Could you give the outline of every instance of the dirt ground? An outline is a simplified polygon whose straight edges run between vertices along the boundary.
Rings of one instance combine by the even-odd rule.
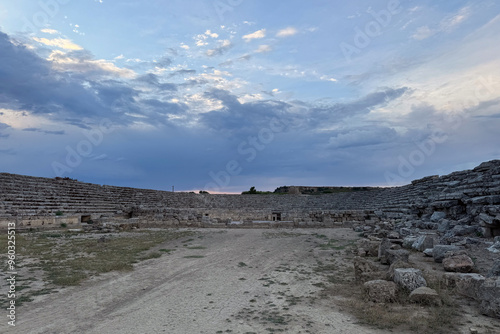
[[[166,255],[137,263],[131,272],[113,272],[94,277],[75,287],[69,287],[48,295],[37,296],[35,300],[18,307],[16,328],[6,328],[6,320],[1,323],[0,332],[17,333],[166,333],[170,334],[203,333],[358,333],[385,333],[389,332],[360,325],[356,319],[336,304],[336,298],[325,295],[325,288],[334,280],[348,282],[352,279],[352,245],[360,237],[350,229],[196,229],[192,237],[171,241],[156,247],[174,249]],[[336,276],[327,275],[331,268],[335,268]],[[469,333],[469,325],[460,332]]]

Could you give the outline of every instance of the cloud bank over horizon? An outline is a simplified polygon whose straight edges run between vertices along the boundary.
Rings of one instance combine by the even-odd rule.
[[[67,176],[87,182],[169,190],[207,190],[213,192],[240,192],[254,186],[259,190],[272,190],[283,185],[391,186],[404,184],[424,176],[471,168],[483,161],[500,158],[500,63],[497,37],[500,32],[500,5],[492,1],[458,1],[452,4],[429,5],[426,1],[356,1],[351,4],[291,1],[288,5],[246,1],[221,7],[199,0],[189,6],[182,2],[146,4],[137,1],[63,2],[55,1],[49,8],[25,0],[0,6],[0,171],[48,177]]]

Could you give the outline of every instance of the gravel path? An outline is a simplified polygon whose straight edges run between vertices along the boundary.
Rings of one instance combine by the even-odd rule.
[[[68,288],[21,306],[18,311],[18,320],[13,333],[103,333],[109,334],[146,333],[188,334],[197,333],[268,333],[276,332],[291,333],[385,333],[356,325],[350,315],[341,313],[330,299],[320,298],[321,284],[327,279],[313,270],[319,260],[324,261],[325,254],[317,250],[322,241],[320,234],[340,240],[356,240],[356,234],[349,229],[311,229],[303,230],[231,229],[227,230],[199,229],[190,242],[183,239],[163,244],[160,248],[176,249],[172,253],[137,264],[132,272],[101,275],[84,282],[81,286]]]

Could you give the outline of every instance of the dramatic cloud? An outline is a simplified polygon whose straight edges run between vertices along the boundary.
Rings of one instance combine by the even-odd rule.
[[[500,69],[498,36],[500,29],[500,5],[493,1],[431,4],[421,0],[413,0],[411,6],[401,6],[388,18],[382,5],[373,4],[370,12],[360,1],[344,2],[340,8],[331,1],[319,1],[313,6],[306,2],[253,2],[227,6],[218,14],[210,1],[129,1],[116,6],[99,5],[99,13],[77,2],[69,2],[44,26],[29,21],[34,15],[19,1],[5,1],[0,12],[4,34],[0,33],[0,166],[3,171],[52,177],[58,174],[51,168],[54,160],[66,165],[67,147],[78,150],[78,145],[92,133],[96,144],[79,165],[65,170],[63,175],[90,182],[165,189],[175,185],[178,190],[200,189],[214,180],[212,176],[225,169],[228,161],[237,160],[243,170],[219,190],[239,192],[255,185],[259,190],[271,190],[284,184],[349,185],[385,185],[387,171],[397,173],[402,159],[411,160],[420,149],[426,159],[402,183],[427,175],[440,174],[498,157],[500,137]],[[430,152],[421,149],[437,136],[439,140]],[[352,45],[348,58],[339,45]],[[14,20],[11,13],[19,13],[29,20]],[[100,18],[113,17],[113,24]]]

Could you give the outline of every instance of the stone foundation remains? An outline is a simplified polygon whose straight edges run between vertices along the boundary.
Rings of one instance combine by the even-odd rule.
[[[99,185],[58,178],[52,179],[0,173],[0,228],[5,228],[8,221],[17,221],[19,227],[46,227],[57,226],[62,223],[75,226],[92,222],[104,222],[120,224],[135,224],[139,226],[174,227],[188,226],[199,227],[266,227],[273,226],[308,227],[323,227],[348,226],[361,222],[365,227],[381,221],[403,224],[408,229],[429,229],[460,236],[474,234],[490,237],[500,236],[500,160],[494,160],[480,165],[472,170],[461,171],[442,176],[432,176],[417,180],[406,186],[387,188],[374,188],[370,190],[317,195],[224,195],[181,193]]]

